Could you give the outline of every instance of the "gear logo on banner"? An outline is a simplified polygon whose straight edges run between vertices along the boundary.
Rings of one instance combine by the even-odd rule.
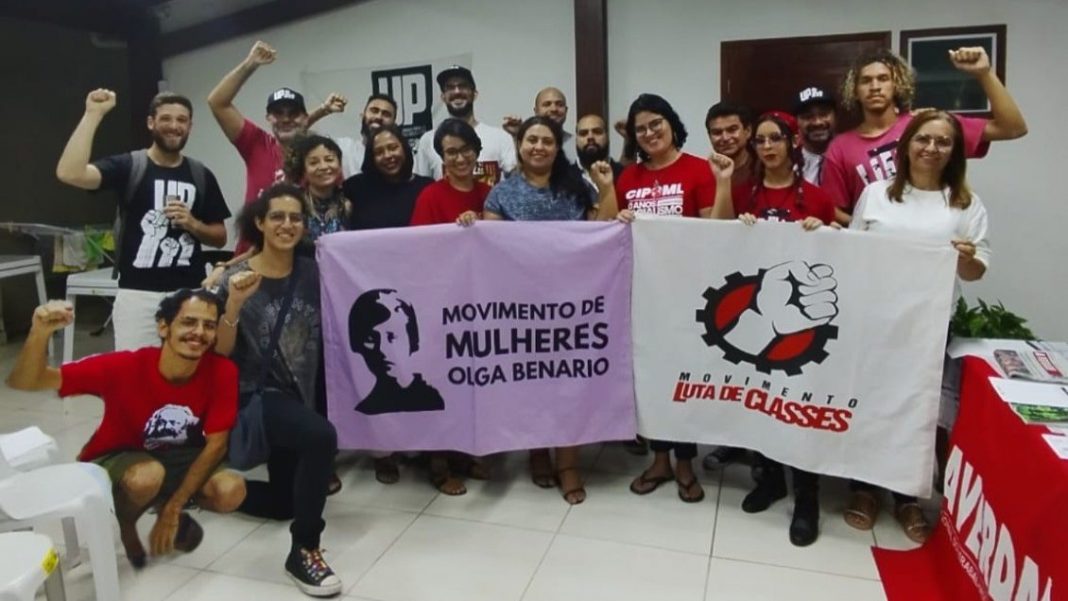
[[[790,261],[757,271],[753,276],[736,272],[725,277],[725,284],[718,288],[708,287],[702,295],[706,302],[704,308],[696,310],[696,321],[704,326],[703,339],[707,345],[721,349],[725,359],[735,364],[746,363],[753,365],[757,371],[768,374],[778,369],[788,375],[798,375],[810,363],[820,364],[828,355],[825,347],[828,341],[837,338],[838,327],[831,323],[838,314],[837,282],[832,266],[822,263],[809,264],[803,261]]]

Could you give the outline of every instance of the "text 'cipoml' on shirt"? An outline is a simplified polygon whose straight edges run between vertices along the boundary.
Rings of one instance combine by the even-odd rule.
[[[700,210],[712,207],[716,191],[716,183],[708,161],[687,153],[682,153],[675,162],[661,169],[651,170],[642,163],[632,164],[624,169],[615,183],[617,201],[620,209],[629,209],[636,213],[669,216],[699,217]]]

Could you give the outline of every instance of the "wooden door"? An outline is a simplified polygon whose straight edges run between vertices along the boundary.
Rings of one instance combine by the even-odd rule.
[[[891,31],[865,33],[751,40],[726,41],[721,43],[721,96],[723,100],[748,106],[758,115],[766,111],[776,109],[791,112],[799,91],[809,86],[818,86],[830,91],[839,99],[841,82],[853,60],[862,53],[881,48],[890,49]],[[861,116],[845,114],[839,106],[838,130],[843,131],[856,127]]]

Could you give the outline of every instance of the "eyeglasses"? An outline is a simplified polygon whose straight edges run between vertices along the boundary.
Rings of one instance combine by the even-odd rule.
[[[288,220],[293,223],[297,223],[304,224],[304,214],[299,212],[290,212],[290,213],[279,211],[269,212],[266,217],[269,222],[276,224],[281,224]]]
[[[927,148],[933,143],[937,151],[944,152],[952,149],[954,144],[952,138],[944,136],[933,136],[925,134],[920,134],[913,137],[911,142],[918,147],[923,148]]]
[[[448,160],[455,160],[461,157],[461,155],[467,158],[473,157],[476,153],[475,149],[469,146],[465,146],[458,148],[452,148],[444,149],[443,153],[443,157]]]
[[[758,147],[764,146],[765,144],[776,145],[783,143],[787,140],[786,136],[779,134],[772,134],[768,136],[754,136],[752,139],[753,146]]]
[[[657,133],[661,131],[665,124],[665,119],[661,117],[653,119],[643,125],[636,125],[634,129],[636,136],[644,136],[648,134]]]

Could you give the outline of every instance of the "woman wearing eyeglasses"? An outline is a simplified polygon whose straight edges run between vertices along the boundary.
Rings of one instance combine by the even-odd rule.
[[[811,231],[834,222],[835,213],[833,201],[820,188],[809,183],[802,177],[804,161],[801,149],[797,142],[797,124],[793,116],[774,110],[759,117],[750,144],[757,159],[754,175],[755,184],[748,190],[735,190],[742,198],[735,204],[745,207],[738,219],[750,226],[759,220],[799,223],[804,230]],[[793,517],[789,529],[789,540],[796,546],[810,546],[818,537],[819,506],[818,501],[818,478],[816,474],[793,468],[795,501]],[[761,455],[758,460],[763,471],[757,485],[744,499],[741,508],[748,513],[762,512],[787,494],[784,468],[782,464]]]
[[[457,222],[469,224],[481,216],[484,202],[491,188],[486,184],[476,179],[475,172],[478,157],[482,147],[481,140],[471,125],[461,119],[449,118],[436,129],[434,137],[434,149],[443,159],[443,178],[425,187],[417,199],[410,225],[426,225]]]
[[[620,212],[618,218],[625,222],[633,221],[636,213],[685,217],[728,218],[734,214],[729,207],[730,172],[722,173],[721,168],[731,169],[732,164],[729,158],[717,154],[707,160],[681,151],[687,137],[687,132],[677,113],[665,99],[655,94],[642,94],[631,104],[626,124],[627,141],[638,149],[639,162],[626,167],[616,182],[616,197]],[[698,452],[695,442],[650,441],[650,447],[654,452],[654,463],[631,483],[630,489],[634,494],[644,495],[652,492],[664,483],[676,480],[678,497],[684,502],[695,503],[703,500],[705,493],[693,469],[692,462]],[[670,454],[674,450],[676,465],[672,468]],[[722,196],[727,200],[722,203],[717,196]]]
[[[959,280],[974,281],[983,277],[989,263],[990,251],[987,239],[987,213],[979,197],[972,192],[966,180],[966,151],[963,130],[957,118],[943,111],[925,111],[916,115],[904,130],[896,149],[897,172],[893,179],[871,183],[861,192],[850,229],[862,230],[938,241],[951,244],[958,254],[957,275],[954,298],[959,297]],[[864,530],[872,529],[879,510],[878,490],[870,485],[853,482],[853,498],[844,518],[853,527]],[[929,526],[914,498],[894,493],[895,516],[911,540],[922,544],[928,536]],[[945,406],[939,420],[942,430],[951,425],[953,409]]]
[[[473,127],[464,120],[450,117],[438,127],[434,135],[434,149],[442,158],[443,178],[426,186],[417,198],[411,220],[412,226],[452,223],[468,225],[481,218],[484,203],[491,189],[489,185],[477,180],[474,173],[482,146],[481,141]],[[463,473],[484,480],[488,475],[486,468],[476,459],[461,453],[431,452],[430,457],[431,483],[442,493],[453,496],[466,494]]]

